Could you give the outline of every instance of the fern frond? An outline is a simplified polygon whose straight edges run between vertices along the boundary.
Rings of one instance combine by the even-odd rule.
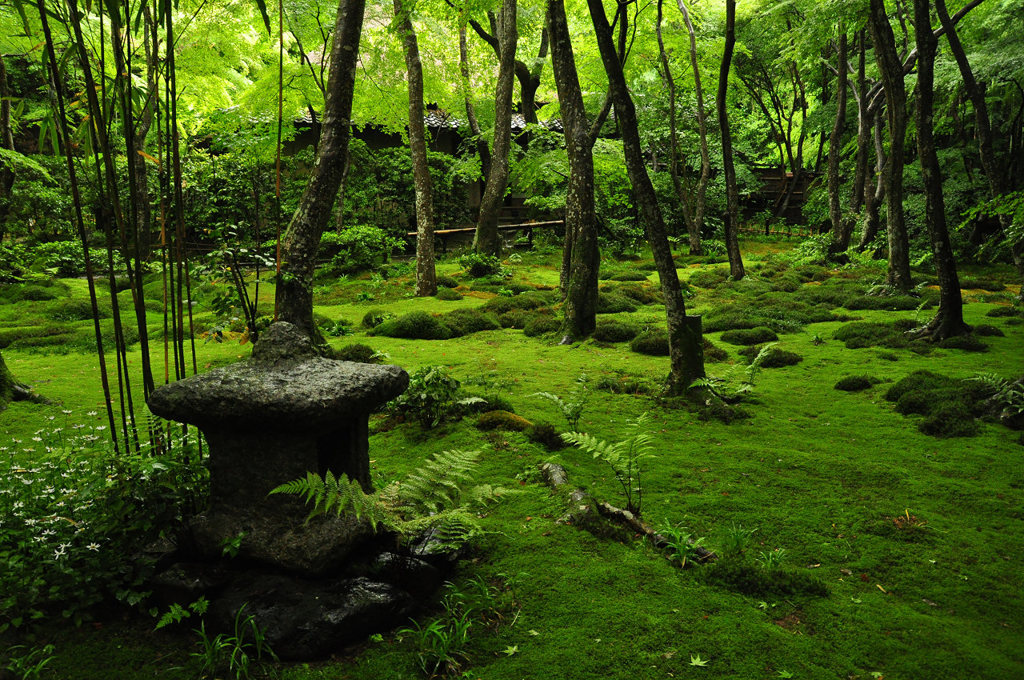
[[[433,514],[455,506],[459,503],[464,488],[473,481],[479,458],[479,451],[448,450],[437,453],[405,478],[397,488],[399,504],[407,509],[412,514]]]
[[[306,477],[282,484],[269,492],[271,494],[284,494],[301,496],[305,504],[313,506],[306,520],[307,522],[317,516],[331,514],[339,516],[348,511],[355,515],[357,519],[368,520],[375,531],[380,524],[389,524],[386,506],[374,495],[364,493],[358,481],[349,479],[345,474],[336,478],[330,470],[323,477],[313,472],[308,472]]]

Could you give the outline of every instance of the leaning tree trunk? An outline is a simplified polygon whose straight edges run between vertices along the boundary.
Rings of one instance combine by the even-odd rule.
[[[598,291],[599,256],[594,199],[594,174],[590,128],[585,111],[563,1],[549,0],[547,8],[547,22],[554,77],[558,93],[570,172],[566,199],[565,224],[569,257],[565,284],[563,314],[563,343],[584,338],[591,334],[595,328]]]
[[[938,42],[930,27],[930,0],[914,0],[915,34],[918,52],[918,72],[916,98],[917,145],[926,197],[926,220],[930,235],[940,289],[939,307],[936,315],[921,332],[934,340],[941,340],[951,336],[967,333],[970,329],[963,320],[961,291],[946,221],[941,172],[935,146],[933,130],[934,98],[934,64]]]
[[[477,252],[490,255],[500,255],[501,243],[498,227],[498,214],[503,202],[509,175],[509,156],[511,141],[512,97],[515,72],[515,52],[518,39],[516,0],[503,0],[499,24],[499,69],[495,100],[494,144],[487,184],[482,198],[473,247]]]
[[[411,19],[411,7],[403,6],[402,0],[394,0],[395,15],[398,28],[402,35],[404,54],[407,68],[409,101],[408,109],[409,121],[409,140],[413,173],[417,232],[416,249],[416,295],[421,296],[434,296],[437,292],[434,247],[434,221],[431,180],[427,157],[426,131],[424,122],[423,85],[422,65],[415,31]]]
[[[701,172],[697,184],[693,217],[693,228],[689,235],[691,256],[703,254],[701,239],[706,213],[706,192],[710,177],[711,166],[707,135],[707,124],[704,100],[704,95],[698,60],[695,30],[684,0],[677,0],[677,5],[682,15],[688,32],[690,49],[689,54],[693,75],[701,159]]]
[[[0,412],[6,409],[7,405],[12,401],[29,400],[31,399],[40,400],[32,391],[29,387],[19,382],[15,379],[6,365],[1,352],[0,354]]]
[[[358,52],[366,0],[340,0],[330,55],[331,66],[317,157],[309,181],[281,243],[281,272],[276,290],[278,318],[294,324],[312,337],[317,336],[312,316],[312,284],[319,244],[323,231],[330,219],[332,206],[337,195],[347,157],[351,131],[350,124]]]
[[[986,101],[986,84],[977,81],[955,27],[946,9],[945,0],[936,0],[935,5],[938,16],[961,74],[965,90],[972,103],[974,110],[980,160],[989,184],[990,192],[993,198],[1006,193],[1009,189],[1008,177],[999,164],[994,149],[993,131]],[[1024,282],[1024,254],[1019,243],[1012,250],[1012,256],[1023,284]],[[1008,216],[1001,216],[1000,225],[1005,234],[1010,222]],[[1020,294],[1024,300],[1024,284]]]
[[[634,104],[627,86],[621,62],[613,41],[612,31],[605,14],[602,0],[587,0],[615,111],[616,120],[622,137],[627,171],[641,215],[658,272],[665,304],[669,339],[670,365],[669,392],[682,393],[696,380],[704,377],[703,344],[700,316],[687,317],[678,277],[672,256],[660,207],[645,165]],[[625,21],[626,17],[623,11],[618,19]]]
[[[839,168],[846,114],[847,100],[847,38],[845,26],[840,23],[840,31],[838,52],[837,112],[833,128],[830,135],[827,174],[830,219],[832,224],[833,236],[830,246],[830,254],[834,256],[845,252],[849,245],[852,223],[843,217],[840,198],[840,183]]]
[[[884,0],[870,0],[870,28],[875,49],[876,58],[884,87],[890,140],[890,149],[884,172],[886,188],[886,212],[889,253],[887,283],[890,287],[899,291],[909,291],[912,286],[909,261],[909,243],[903,209],[903,182],[905,137],[907,124],[906,105],[907,100],[902,62],[897,54],[894,35],[885,10]]]
[[[725,241],[730,267],[730,274],[734,280],[741,280],[745,273],[738,241],[739,202],[737,185],[727,104],[728,80],[735,42],[735,17],[736,5],[735,0],[726,0],[727,21],[725,46],[720,69],[717,99],[716,104],[722,140],[723,166],[726,186],[727,202],[727,211],[724,230]]]

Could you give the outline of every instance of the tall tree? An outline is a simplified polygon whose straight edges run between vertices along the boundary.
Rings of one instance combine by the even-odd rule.
[[[912,286],[909,261],[909,243],[903,209],[903,192],[904,151],[907,122],[906,106],[907,102],[903,65],[897,52],[894,34],[886,12],[884,0],[870,0],[869,25],[875,50],[875,54],[884,87],[889,138],[889,153],[884,167],[887,233],[889,249],[887,283],[891,288],[901,291],[909,291]]]
[[[568,256],[568,271],[564,287],[565,297],[563,308],[563,343],[584,338],[591,334],[595,328],[598,291],[599,257],[594,199],[593,136],[586,116],[563,0],[549,0],[547,7],[547,27],[550,43],[553,72],[557,88],[570,171],[565,208],[566,252]]]
[[[934,112],[934,67],[938,40],[930,28],[930,0],[913,0],[916,47],[918,51],[918,72],[916,94],[917,145],[926,199],[926,217],[940,288],[939,307],[935,317],[921,331],[936,341],[966,333],[969,329],[963,320],[961,291],[946,221],[941,171],[935,146],[933,118]]]
[[[281,243],[281,272],[276,290],[278,318],[294,324],[312,337],[317,335],[312,316],[312,284],[317,252],[323,231],[331,216],[331,209],[338,192],[347,157],[351,129],[350,124],[357,60],[366,0],[340,0],[331,50],[330,69],[321,133],[316,160],[308,183]]]
[[[700,316],[687,317],[675,264],[669,245],[662,213],[647,170],[639,134],[635,107],[627,85],[619,55],[616,50],[611,29],[606,16],[602,0],[587,0],[602,61],[609,82],[609,89],[622,139],[627,170],[658,272],[666,309],[670,356],[670,375],[668,388],[670,392],[681,393],[688,389],[694,380],[704,377],[703,346]],[[625,12],[619,12],[619,21],[626,21]]]
[[[490,255],[499,255],[501,250],[501,241],[498,229],[498,213],[503,203],[509,176],[509,156],[511,141],[512,97],[514,79],[515,55],[518,38],[516,0],[504,0],[497,24],[499,35],[499,69],[495,100],[495,116],[493,149],[474,240],[474,249],[478,252]]]
[[[416,251],[416,292],[418,296],[431,296],[437,294],[434,247],[434,219],[431,180],[428,166],[423,94],[423,76],[421,59],[415,31],[411,19],[412,3],[394,0],[396,23],[402,39],[407,71],[409,102],[408,108],[409,118],[408,131],[413,173],[417,230]]]
[[[745,273],[738,241],[739,202],[735,168],[733,160],[733,152],[727,100],[729,74],[735,43],[735,22],[736,4],[735,0],[726,0],[726,40],[720,68],[716,104],[722,140],[723,167],[725,179],[727,199],[727,211],[724,228],[725,242],[730,265],[730,275],[736,280],[742,279]]]
[[[695,192],[692,228],[689,233],[690,254],[702,254],[703,250],[700,240],[704,225],[706,209],[706,193],[711,171],[710,156],[707,138],[707,124],[702,80],[699,67],[695,28],[684,0],[677,0],[677,6],[682,14],[689,38],[689,57],[694,80],[694,93],[695,97],[701,160],[701,170]]]
[[[853,223],[844,219],[841,207],[839,169],[846,115],[847,97],[847,37],[845,27],[840,23],[838,46],[837,111],[829,142],[829,150],[827,172],[827,183],[829,198],[829,210],[833,233],[830,250],[834,253],[842,253],[848,248]]]

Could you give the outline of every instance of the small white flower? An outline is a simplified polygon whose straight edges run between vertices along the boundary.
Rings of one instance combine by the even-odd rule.
[[[88,416],[95,416],[97,415],[97,411],[90,411],[85,414]]]
[[[87,545],[86,548],[91,551],[98,552],[100,548],[100,544],[94,542]]]
[[[64,409],[63,408],[61,412],[66,415],[69,415],[73,412],[70,410]]]
[[[31,441],[40,442],[42,441],[42,438],[38,436],[33,436]]]

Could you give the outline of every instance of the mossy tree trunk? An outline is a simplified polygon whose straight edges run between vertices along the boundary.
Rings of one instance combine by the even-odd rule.
[[[13,134],[11,123],[11,103],[6,70],[2,54],[0,54],[0,148],[14,151]],[[0,162],[0,243],[2,243],[6,230],[5,225],[7,216],[9,212],[10,199],[15,177],[13,168],[9,163]]]
[[[899,291],[909,291],[912,286],[909,261],[909,243],[903,209],[903,192],[904,151],[907,122],[906,106],[907,102],[903,65],[896,50],[895,38],[886,12],[884,0],[870,0],[870,15],[869,22],[876,58],[884,87],[890,146],[884,172],[885,179],[886,219],[889,252],[887,282],[890,287]]]
[[[592,151],[593,143],[581,93],[563,0],[549,0],[547,7],[547,31],[550,43],[553,72],[558,92],[570,171],[565,210],[566,252],[569,257],[565,288],[563,343],[588,337],[594,330],[596,322],[599,258],[594,200],[594,173]]]
[[[498,19],[499,69],[495,100],[495,116],[493,150],[485,190],[482,198],[473,247],[477,252],[489,255],[500,255],[501,243],[498,227],[498,213],[503,203],[509,175],[509,156],[511,141],[512,96],[515,77],[515,54],[518,37],[516,0],[503,0],[501,12]]]
[[[734,280],[743,279],[745,272],[738,242],[739,201],[735,169],[733,159],[732,142],[727,104],[728,80],[735,43],[735,19],[736,5],[735,0],[727,0],[726,5],[727,15],[725,47],[720,68],[717,99],[716,104],[722,140],[723,168],[725,178],[727,199],[727,211],[724,229],[725,242],[730,266],[730,274]]]
[[[12,401],[32,399],[34,396],[30,388],[14,379],[3,358],[2,353],[0,353],[0,412],[6,409],[7,405]]]
[[[619,55],[616,50],[602,0],[587,0],[604,68],[609,80],[609,88],[622,139],[627,171],[659,275],[666,311],[669,340],[670,368],[669,391],[677,394],[686,391],[695,379],[704,377],[703,348],[700,317],[687,317],[678,277],[667,238],[663,217],[646,166],[638,129],[635,107],[627,85]],[[626,21],[626,13],[620,12],[619,21]]]
[[[332,207],[338,192],[347,158],[351,131],[350,122],[359,45],[366,0],[340,0],[330,57],[331,69],[328,82],[320,142],[310,179],[281,243],[281,273],[276,292],[279,319],[294,324],[312,337],[317,336],[312,316],[312,285],[317,253],[322,234],[331,217]]]
[[[926,198],[926,217],[940,288],[940,300],[937,314],[922,331],[936,341],[969,332],[969,328],[963,320],[961,291],[946,221],[941,171],[936,151],[933,131],[934,97],[934,65],[938,41],[930,28],[930,0],[914,0],[915,35],[918,51],[918,71],[916,97],[917,146]]]
[[[421,296],[434,296],[437,291],[434,248],[434,219],[431,181],[427,157],[426,133],[424,120],[423,83],[422,64],[416,34],[411,19],[411,5],[399,0],[394,0],[394,8],[398,30],[401,35],[407,71],[409,100],[409,141],[412,160],[417,231],[416,252],[416,295]]]

